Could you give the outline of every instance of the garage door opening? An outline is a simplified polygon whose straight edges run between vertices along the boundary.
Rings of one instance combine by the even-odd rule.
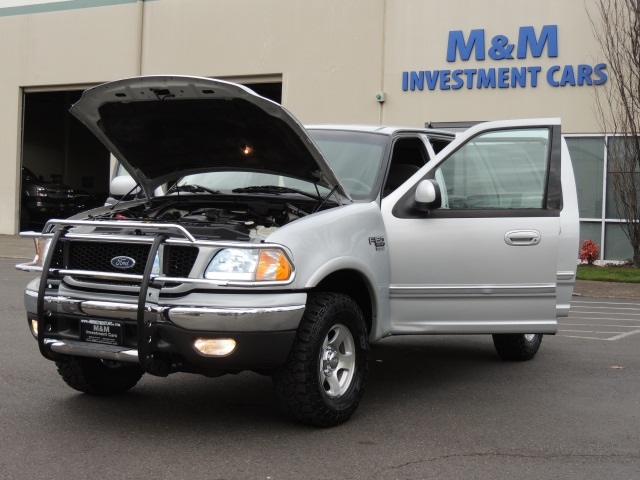
[[[103,204],[107,196],[110,176],[109,167],[109,152],[88,129],[69,113],[69,108],[81,97],[82,89],[72,91],[36,92],[24,93],[23,102],[22,170],[20,225],[21,230],[39,228],[50,218],[64,218],[84,210]]]
[[[282,82],[265,82],[261,83],[244,83],[245,86],[251,89],[259,95],[269,99],[279,104],[283,103],[282,102]]]

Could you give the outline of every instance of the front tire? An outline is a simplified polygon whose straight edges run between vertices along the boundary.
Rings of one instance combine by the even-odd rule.
[[[500,357],[506,360],[519,361],[525,361],[533,359],[540,347],[543,335],[541,334],[493,334],[493,340],[496,350]]]
[[[357,408],[363,394],[368,370],[369,346],[365,321],[362,313],[355,301],[346,295],[335,293],[318,293],[309,295],[306,309],[290,352],[285,364],[274,373],[273,381],[283,412],[302,423],[323,427],[335,426],[347,421]]]
[[[145,372],[137,364],[126,364],[94,358],[71,356],[63,360],[56,362],[58,372],[66,383],[72,388],[78,391],[92,395],[105,396],[123,393],[134,387]]]

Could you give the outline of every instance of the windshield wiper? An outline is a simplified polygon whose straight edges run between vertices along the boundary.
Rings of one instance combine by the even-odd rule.
[[[196,193],[200,192],[202,193],[219,194],[221,191],[214,190],[200,185],[192,184],[186,184],[180,185],[176,184],[168,190],[167,190],[166,194],[174,192],[181,192],[181,191],[185,192]]]
[[[274,194],[276,195],[290,193],[302,195],[315,200],[324,200],[321,196],[312,194],[293,188],[280,186],[270,185],[266,185],[264,186],[253,186],[238,188],[232,190],[233,193],[257,193]]]

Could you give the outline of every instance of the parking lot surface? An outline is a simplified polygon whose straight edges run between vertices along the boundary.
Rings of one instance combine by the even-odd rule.
[[[558,334],[566,337],[598,340],[617,341],[630,336],[640,334],[640,301],[625,300],[605,298],[577,298],[572,301],[569,318],[561,319]]]
[[[163,378],[147,376],[129,394],[107,398],[92,397],[70,390],[56,373],[54,364],[42,358],[27,326],[22,303],[22,289],[32,275],[14,270],[15,259],[0,258],[0,351],[3,357],[0,372],[0,478],[15,479],[39,478],[66,479],[106,478],[317,479],[480,479],[493,478],[640,479],[640,339],[637,301],[575,297],[569,318],[561,319],[559,335],[544,337],[541,350],[533,362],[509,363],[498,359],[489,336],[400,337],[375,344],[366,394],[357,412],[348,423],[332,429],[310,428],[292,423],[278,412],[269,378],[250,372],[211,379],[182,373]]]

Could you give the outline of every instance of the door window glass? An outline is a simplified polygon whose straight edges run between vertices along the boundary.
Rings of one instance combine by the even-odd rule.
[[[530,129],[495,131],[482,134],[472,139],[441,164],[436,171],[436,179],[440,185],[443,198],[443,208],[454,209],[523,209],[540,208],[544,206],[545,187],[547,172],[550,131],[546,128]]]

